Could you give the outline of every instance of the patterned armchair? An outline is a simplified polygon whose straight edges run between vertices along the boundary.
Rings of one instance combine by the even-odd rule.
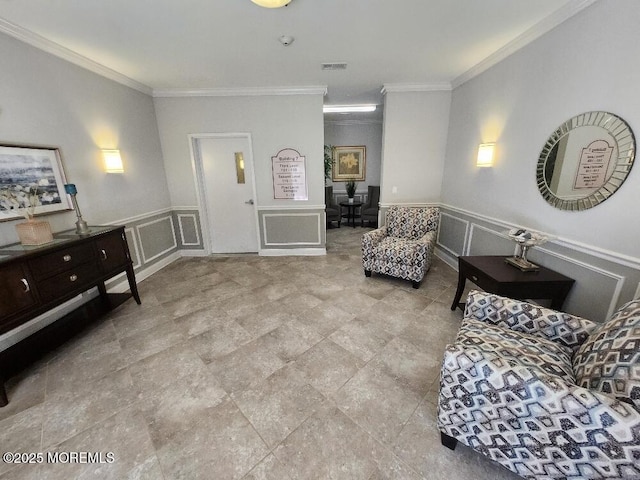
[[[524,478],[535,479],[640,479],[640,299],[627,303],[604,324],[598,324],[578,317],[488,293],[473,291],[469,295],[461,327],[455,343],[447,346],[442,367],[438,408],[438,425],[444,445],[453,449],[459,441],[498,462]]]
[[[419,208],[392,206],[387,213],[387,221],[385,226],[364,234],[362,238],[362,253],[364,273],[369,278],[372,272],[384,274],[412,281],[413,288],[419,288],[421,281],[430,267],[434,251],[439,220],[439,209],[434,207],[423,207]]]

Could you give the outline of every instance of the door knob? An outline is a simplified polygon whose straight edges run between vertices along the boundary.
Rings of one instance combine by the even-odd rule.
[[[253,199],[251,199],[247,201],[246,200],[245,204],[254,205],[254,203]]]

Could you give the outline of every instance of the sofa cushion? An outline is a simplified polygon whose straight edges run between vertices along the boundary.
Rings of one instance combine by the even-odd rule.
[[[585,388],[593,389],[633,403],[640,410],[640,300],[634,300],[621,307],[611,318],[592,334],[576,352],[573,359],[573,365],[577,384]]]
[[[374,255],[380,260],[386,263],[405,265],[410,265],[415,263],[419,254],[425,255],[427,246],[417,241],[400,238],[386,237],[374,248]]]
[[[489,353],[509,362],[511,366],[522,366],[551,376],[560,377],[571,384],[575,381],[571,363],[571,349],[553,341],[524,333],[492,325],[478,320],[464,319],[457,337],[456,344],[472,347],[478,350]]]
[[[403,207],[393,206],[389,208],[387,220],[388,234],[393,237],[417,240],[430,231],[436,231],[438,227],[439,217],[439,209],[435,207]]]

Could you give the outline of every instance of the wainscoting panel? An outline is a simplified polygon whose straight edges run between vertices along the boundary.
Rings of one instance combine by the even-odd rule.
[[[136,228],[141,243],[142,257],[145,264],[177,249],[177,244],[174,226],[172,219],[172,215],[168,215],[137,225]]]
[[[142,264],[141,260],[140,251],[134,229],[130,227],[125,227],[125,234],[130,252],[134,268],[135,269],[139,268]]]
[[[326,252],[325,245],[326,240],[325,233],[325,219],[324,206],[308,208],[287,209],[265,208],[258,210],[260,231],[260,254],[265,255],[282,253],[283,254],[322,254]]]
[[[470,231],[466,248],[466,255],[512,255],[514,252],[514,242],[505,237],[500,230],[489,228],[478,224],[472,223],[470,226]]]
[[[437,243],[439,247],[447,250],[449,254],[458,256],[463,254],[469,230],[469,222],[443,212],[441,212],[439,229]]]
[[[174,223],[178,232],[177,238],[178,248],[189,250],[194,249],[203,251],[204,247],[202,240],[201,228],[199,218],[199,212],[196,210],[189,211],[183,210],[174,210]]]
[[[551,240],[542,246],[531,249],[527,257],[533,262],[559,272],[576,280],[562,310],[599,322],[605,321],[620,305],[640,295],[640,260],[618,255],[614,252],[606,252],[584,245],[573,244],[567,241]],[[514,243],[504,234],[505,230],[518,227],[499,220],[449,206],[443,205],[441,209],[441,228],[436,253],[444,261],[457,269],[457,257],[461,251],[466,255],[513,255],[516,249]],[[462,228],[468,224],[468,229]]]

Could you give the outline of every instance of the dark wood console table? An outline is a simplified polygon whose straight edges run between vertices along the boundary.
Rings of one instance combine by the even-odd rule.
[[[0,334],[4,334],[93,287],[97,287],[100,295],[97,299],[78,309],[90,312],[88,316],[93,318],[97,313],[109,311],[133,296],[137,303],[141,304],[132,263],[123,226],[92,226],[90,234],[79,236],[72,230],[55,234],[53,242],[39,246],[26,246],[15,244],[0,247]],[[67,336],[81,329],[80,325],[71,326],[75,322],[87,322],[86,316],[69,314],[8,348],[0,353],[0,406],[5,406],[8,402],[3,382],[12,375],[22,366],[63,342]],[[131,294],[107,294],[105,281],[122,272],[126,272]]]
[[[459,272],[457,290],[451,307],[451,311],[463,305],[459,303],[465,287],[466,279],[468,279],[485,291],[508,297],[522,300],[529,299],[551,299],[551,309],[560,310],[567,296],[575,281],[572,279],[552,270],[542,267],[538,271],[524,272],[506,263],[505,262],[506,256],[458,256]]]

